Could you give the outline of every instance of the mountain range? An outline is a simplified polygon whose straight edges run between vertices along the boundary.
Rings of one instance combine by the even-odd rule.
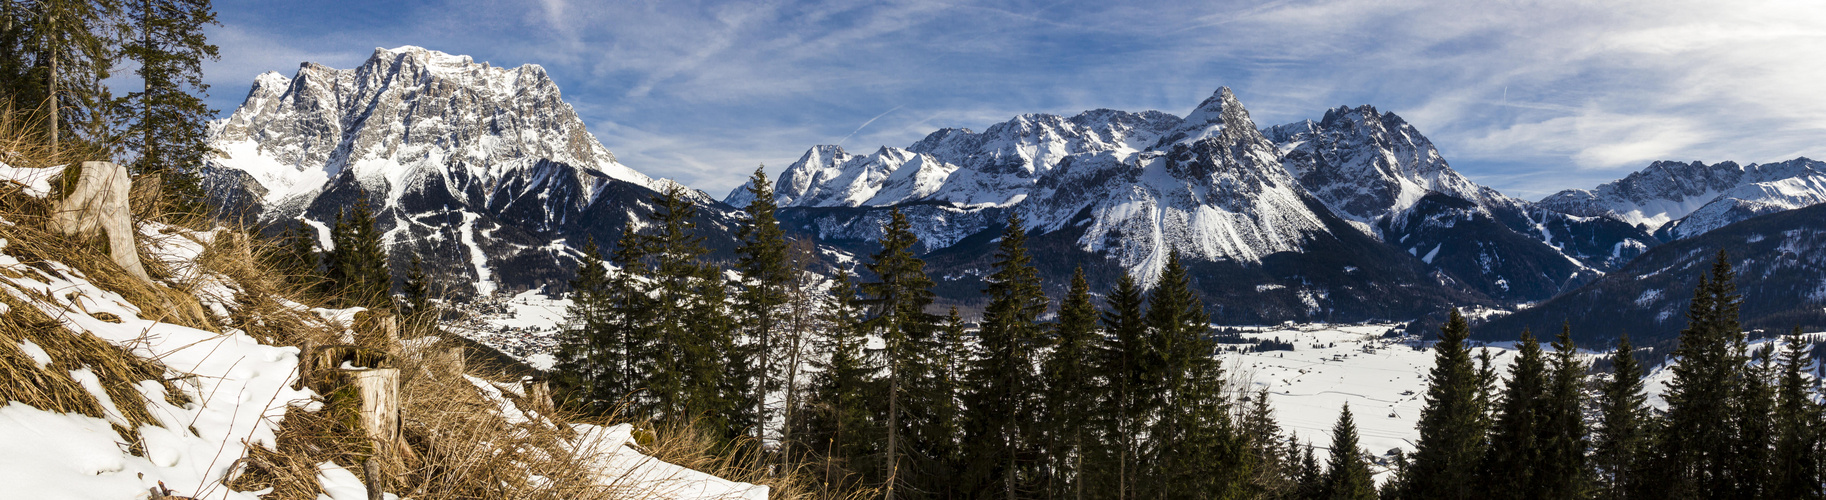
[[[1028,226],[1039,266],[1053,293],[1080,266],[1101,290],[1126,271],[1151,284],[1172,252],[1187,262],[1217,322],[1239,323],[1417,318],[1454,306],[1504,308],[1560,301],[1624,274],[1659,245],[1701,240],[1734,223],[1826,201],[1826,165],[1805,158],[1766,164],[1658,162],[1625,178],[1588,190],[1568,190],[1535,202],[1510,197],[1459,175],[1420,130],[1393,113],[1366,106],[1332,108],[1315,120],[1259,127],[1231,90],[1222,87],[1183,117],[1159,111],[1090,110],[1071,116],[1027,113],[977,131],[943,128],[906,147],[882,146],[862,155],[831,145],[813,146],[777,176],[778,215],[788,230],[832,250],[862,255],[874,250],[885,220],[896,209],[911,218],[942,299],[965,306],[977,304],[999,230],[1015,214]],[[647,176],[621,163],[591,135],[541,67],[500,68],[428,49],[378,49],[361,67],[341,71],[306,62],[290,79],[273,72],[259,76],[242,107],[211,128],[211,144],[224,153],[206,166],[206,187],[226,216],[274,227],[303,223],[324,232],[339,211],[366,196],[396,257],[418,252],[463,293],[490,293],[502,288],[561,291],[583,240],[611,241],[651,212],[646,199],[676,183]],[[748,191],[744,185],[720,200],[688,190],[701,212],[698,230],[715,250],[726,252]]]

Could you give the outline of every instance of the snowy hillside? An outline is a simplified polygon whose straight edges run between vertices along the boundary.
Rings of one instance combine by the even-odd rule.
[[[723,479],[649,457],[629,425],[598,426],[561,421],[517,382],[502,383],[463,371],[461,359],[430,355],[442,351],[438,337],[377,339],[368,335],[373,315],[364,310],[310,307],[278,293],[277,280],[255,257],[247,236],[221,227],[205,231],[148,220],[137,221],[137,242],[154,283],[127,276],[88,244],[49,234],[37,212],[16,210],[49,190],[33,189],[6,194],[8,211],[0,221],[0,358],[6,361],[0,419],[0,477],[10,498],[146,498],[148,494],[201,499],[255,499],[274,494],[344,500],[368,498],[369,486],[379,484],[387,500],[418,494],[441,495],[457,481],[396,481],[388,483],[352,464],[401,452],[428,469],[483,475],[490,492],[675,499],[766,499],[770,488]],[[346,421],[360,399],[346,380],[313,367],[329,348],[371,351],[382,365],[340,365],[339,374],[394,371],[399,433],[437,435],[435,442],[397,438],[404,451],[378,453],[367,443],[350,455],[349,444],[377,432]],[[16,169],[0,165],[0,183],[37,187],[62,168]],[[500,456],[510,460],[487,465],[450,459],[452,449],[475,450],[462,458]],[[461,418],[426,414],[426,407],[464,408]],[[385,470],[386,477],[399,478],[416,472]],[[306,356],[299,346],[316,346]]]

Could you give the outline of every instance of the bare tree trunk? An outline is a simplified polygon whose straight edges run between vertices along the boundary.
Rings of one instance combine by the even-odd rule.
[[[50,123],[50,130],[49,141],[53,158],[59,153],[60,102],[58,95],[58,82],[59,60],[56,49],[50,50],[50,70],[48,78],[49,85]]]
[[[888,473],[885,489],[884,500],[894,500],[894,496],[898,469],[897,443],[898,433],[898,407],[899,385],[898,368],[891,359],[890,364],[889,406],[887,447]]]

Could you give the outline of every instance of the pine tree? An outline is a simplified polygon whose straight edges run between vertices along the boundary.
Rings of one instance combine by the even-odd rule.
[[[109,133],[89,126],[93,117],[105,113],[105,108],[112,99],[103,81],[109,78],[118,52],[120,34],[115,20],[121,8],[117,0],[37,0],[22,3],[26,27],[25,52],[36,58],[34,71],[42,76],[50,111],[47,121],[48,141],[54,155],[67,150],[61,142],[73,138],[69,132],[87,129],[86,140],[92,143],[107,143]]]
[[[849,275],[840,271],[835,277],[820,318],[823,325],[815,347],[823,354],[812,363],[817,370],[813,375],[807,400],[807,414],[803,448],[820,458],[823,480],[827,487],[845,487],[861,476],[872,476],[879,463],[866,459],[877,453],[872,446],[878,433],[878,424],[872,420],[867,398],[872,391],[870,377],[876,368],[867,364],[864,353],[866,342],[861,325],[863,313]]]
[[[1545,464],[1540,434],[1547,426],[1543,413],[1544,397],[1548,384],[1542,350],[1529,331],[1524,330],[1520,339],[1516,361],[1511,365],[1508,379],[1490,435],[1488,447],[1479,468],[1479,482],[1489,487],[1489,495],[1517,498],[1537,493],[1541,484],[1539,468]]]
[[[593,396],[606,401],[623,401],[628,403],[626,411],[631,418],[656,418],[657,400],[652,390],[653,378],[661,352],[655,340],[657,305],[650,292],[647,242],[635,230],[628,228],[622,232],[609,259],[616,271],[607,274],[599,299],[603,317],[597,320],[604,325],[594,341],[611,351],[605,369],[614,373],[603,375],[607,382]],[[585,243],[593,245],[594,240]]]
[[[1105,333],[1105,346],[1098,358],[1097,371],[1106,375],[1105,389],[1101,393],[1104,409],[1098,426],[1106,440],[1096,448],[1103,453],[1096,468],[1108,476],[1103,481],[1116,499],[1135,498],[1141,450],[1138,439],[1156,402],[1147,388],[1142,370],[1143,360],[1153,356],[1147,335],[1144,311],[1144,297],[1140,287],[1131,275],[1124,272],[1119,279],[1116,287],[1107,297],[1101,319]]]
[[[1255,463],[1259,466],[1251,480],[1249,495],[1257,497],[1285,496],[1296,489],[1299,473],[1293,466],[1297,466],[1297,447],[1294,442],[1282,440],[1283,433],[1275,418],[1269,390],[1265,385],[1247,399],[1249,405],[1242,414],[1240,432]]]
[[[375,226],[375,221],[365,192],[358,194],[352,208],[340,212],[331,233],[332,247],[325,259],[327,292],[336,295],[345,306],[357,306],[375,309],[391,308],[392,275],[388,268],[388,256],[382,248],[381,234]]]
[[[1191,284],[1190,277],[1176,252],[1171,254],[1150,299],[1145,321],[1153,355],[1143,359],[1144,380],[1160,393],[1163,408],[1168,408],[1148,430],[1152,458],[1158,470],[1151,486],[1164,495],[1168,488],[1185,488],[1218,497],[1239,495],[1252,472],[1243,441],[1236,435],[1221,367],[1213,358],[1216,345],[1207,337],[1211,322]]]
[[[1612,357],[1612,377],[1602,387],[1597,400],[1599,417],[1591,460],[1596,469],[1600,498],[1616,500],[1646,498],[1639,493],[1643,487],[1641,476],[1648,454],[1650,415],[1642,382],[1643,368],[1636,359],[1626,334],[1620,338]]]
[[[1773,353],[1766,350],[1760,350],[1754,355],[1744,356],[1745,349],[1740,336],[1735,349],[1741,359],[1749,360],[1749,367],[1737,370],[1734,383],[1737,387],[1736,400],[1733,405],[1735,431],[1732,462],[1730,469],[1737,496],[1741,498],[1763,498],[1772,466],[1770,451],[1775,439],[1774,433],[1775,389],[1769,383],[1775,376],[1776,371],[1772,364]]]
[[[953,480],[962,476],[966,468],[963,442],[965,419],[962,402],[967,384],[965,373],[968,367],[968,326],[956,307],[951,307],[927,350],[934,357],[921,375],[928,389],[917,398],[927,415],[909,436],[916,451],[913,456],[919,477],[926,479],[920,486],[925,496],[935,498],[951,498],[967,495],[968,489],[961,482]]]
[[[737,349],[725,300],[725,286],[721,270],[701,262],[707,252],[701,236],[694,234],[696,208],[685,196],[685,187],[674,184],[652,199],[654,233],[640,236],[651,264],[653,367],[649,388],[654,392],[660,418],[677,422],[697,422],[724,438],[736,437],[757,424],[750,405],[742,404],[753,391],[737,377],[727,377],[726,366],[749,366],[743,352]]]
[[[295,286],[312,286],[317,284],[320,279],[320,259],[317,249],[317,233],[306,224],[300,223],[289,224],[281,235],[272,262],[276,271],[281,272],[287,281]]]
[[[1430,370],[1429,386],[1418,426],[1420,438],[1400,489],[1403,497],[1418,499],[1469,499],[1483,496],[1484,490],[1475,482],[1472,464],[1479,463],[1484,452],[1485,418],[1479,400],[1480,376],[1473,364],[1465,342],[1469,334],[1468,323],[1455,308],[1442,330],[1440,340],[1433,346],[1436,353],[1435,366]]]
[[[604,345],[609,332],[606,290],[608,278],[598,248],[593,239],[585,242],[574,279],[570,283],[570,305],[567,310],[568,323],[558,332],[553,377],[554,385],[562,399],[579,407],[600,413],[608,409],[625,388],[620,378],[619,364],[611,345]]]
[[[1576,347],[1571,339],[1570,324],[1566,324],[1552,345],[1554,349],[1540,417],[1541,428],[1536,434],[1541,450],[1542,461],[1533,468],[1536,494],[1551,498],[1583,498],[1589,496],[1591,485],[1587,460],[1589,445],[1583,414],[1586,365],[1576,358]]]
[[[1826,492],[1822,492],[1821,459],[1821,432],[1818,406],[1808,393],[1809,382],[1804,375],[1808,362],[1800,328],[1796,327],[1791,334],[1784,338],[1784,345],[1774,418],[1774,444],[1767,497],[1803,500],[1826,498]]]
[[[990,298],[978,336],[981,353],[969,370],[970,391],[965,422],[973,459],[969,472],[983,496],[998,490],[1003,498],[1014,498],[1031,488],[1033,463],[1022,463],[1032,455],[1035,446],[1036,394],[1042,390],[1042,384],[1035,370],[1043,333],[1037,319],[1048,307],[1038,274],[1027,254],[1025,231],[1018,215],[1011,214],[1006,223],[985,294]]]
[[[902,475],[905,458],[903,435],[913,423],[905,419],[916,403],[909,398],[909,378],[920,370],[919,362],[932,357],[918,351],[932,334],[936,320],[926,309],[933,302],[932,281],[924,272],[924,262],[913,254],[918,242],[905,215],[895,208],[880,243],[882,248],[867,266],[877,277],[877,281],[865,283],[862,288],[869,316],[863,323],[864,329],[883,340],[883,348],[873,353],[878,365],[885,367],[885,392],[879,400],[885,403],[882,420],[885,424],[881,449],[884,474],[882,478],[884,498],[894,500],[899,483],[912,479]]]
[[[1644,478],[1656,488],[1654,496],[1727,498],[1736,494],[1738,485],[1733,481],[1734,415],[1732,403],[1738,401],[1736,377],[1743,369],[1743,361],[1734,348],[1741,333],[1737,320],[1738,304],[1729,261],[1721,251],[1710,275],[1701,277],[1688,311],[1688,326],[1681,332],[1678,345],[1672,355],[1678,360],[1671,369],[1673,377],[1664,395],[1668,409],[1656,439],[1654,471],[1656,478]]]
[[[780,333],[791,270],[787,262],[787,242],[775,216],[776,206],[772,189],[763,167],[756,169],[747,188],[753,200],[744,208],[748,218],[738,229],[738,237],[741,243],[736,252],[738,256],[737,268],[742,274],[736,301],[741,330],[747,335],[751,346],[751,365],[744,375],[754,390],[747,402],[752,405],[756,422],[762,424],[771,421],[766,395],[778,386],[775,375],[775,344]],[[756,425],[757,436],[765,435],[764,429]]]
[[[1343,407],[1333,431],[1331,455],[1323,484],[1323,490],[1321,498],[1341,500],[1369,500],[1378,498],[1375,485],[1367,464],[1358,445],[1357,431],[1347,402]]]
[[[403,289],[402,317],[406,318],[406,323],[416,329],[436,324],[438,312],[431,299],[430,282],[422,267],[422,262],[415,253],[411,258]]]
[[[1300,455],[1298,487],[1292,498],[1306,500],[1323,498],[1325,491],[1327,477],[1315,457],[1314,448],[1311,444],[1307,444]]]
[[[202,201],[203,194],[197,172],[209,150],[206,141],[206,123],[215,114],[203,100],[209,86],[202,80],[203,61],[217,59],[217,47],[205,39],[204,27],[217,24],[210,0],[139,0],[126,9],[131,19],[130,40],[125,46],[124,55],[140,64],[136,72],[142,81],[142,89],[115,101],[117,111],[128,119],[121,141],[138,154],[131,168],[138,174],[159,173],[166,189],[182,207],[194,207]]]
[[[1083,271],[1080,267],[1074,273],[1067,295],[1062,302],[1050,342],[1051,346],[1042,364],[1046,390],[1045,419],[1048,438],[1047,454],[1053,459],[1052,476],[1059,478],[1052,490],[1052,497],[1080,500],[1085,496],[1084,461],[1087,428],[1091,425],[1090,414],[1097,411],[1096,399],[1099,388],[1093,373],[1097,353],[1103,349],[1097,329],[1097,315]]]

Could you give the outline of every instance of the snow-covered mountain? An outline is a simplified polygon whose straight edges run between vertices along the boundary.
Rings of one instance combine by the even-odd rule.
[[[908,213],[928,252],[964,244],[973,234],[996,229],[1009,211],[1017,211],[1041,233],[1072,234],[1069,246],[1148,279],[1159,270],[1169,249],[1198,261],[1260,267],[1269,255],[1316,255],[1317,239],[1378,239],[1419,266],[1431,286],[1449,286],[1505,301],[1538,301],[1616,268],[1656,241],[1639,228],[1607,219],[1571,216],[1541,209],[1471,181],[1454,171],[1425,136],[1398,116],[1368,106],[1331,108],[1321,119],[1258,129],[1234,95],[1222,88],[1182,119],[1162,112],[1088,111],[1069,118],[1038,114],[1023,115],[976,133],[963,129],[941,129],[908,148],[884,147],[869,155],[853,155],[836,146],[815,146],[779,175],[777,198],[789,222],[824,241],[869,246],[891,206]],[[1328,228],[1334,218],[1360,235],[1337,234]],[[745,186],[724,201],[734,205],[748,202]],[[1264,289],[1283,290],[1287,285],[1263,282]]]
[[[1804,158],[1775,163],[1742,165],[1729,161],[1716,163],[1659,161],[1616,181],[1603,184],[1591,190],[1571,189],[1548,196],[1540,202],[1542,206],[1559,212],[1584,216],[1606,216],[1641,226],[1668,239],[1688,237],[1757,215],[1811,205],[1826,199],[1826,163]],[[1661,231],[1673,222],[1695,214],[1695,220],[1680,223],[1677,230]]]
[[[394,255],[420,254],[461,288],[486,293],[499,286],[534,287],[563,283],[582,240],[613,241],[622,229],[651,209],[644,200],[673,183],[648,177],[622,164],[589,132],[548,75],[537,65],[503,68],[436,51],[411,46],[377,50],[357,69],[334,69],[306,62],[291,79],[274,72],[259,75],[240,109],[212,127],[210,144],[224,153],[206,165],[206,189],[233,214],[271,226],[303,222],[325,234],[338,213],[365,196]],[[727,247],[732,240],[726,235],[733,212],[701,193],[690,191],[703,209],[702,221],[713,247]]]
[[[1451,278],[1433,275],[1419,259],[1376,241],[1371,225],[1335,215],[1283,166],[1282,155],[1228,88],[1222,88],[1182,118],[1160,112],[1088,111],[1071,117],[1025,114],[977,133],[964,129],[943,129],[906,148],[884,147],[869,155],[853,155],[835,146],[816,146],[779,174],[777,195],[782,221],[827,243],[870,252],[890,210],[899,209],[913,220],[942,293],[965,303],[975,299],[997,232],[1010,211],[1019,213],[1030,227],[1042,270],[1053,284],[1060,284],[1080,265],[1105,286],[1124,270],[1150,283],[1174,251],[1200,270],[1207,299],[1239,319],[1260,320],[1335,317],[1395,317],[1455,300],[1482,301],[1443,285]],[[1405,286],[1412,300],[1375,303]],[[744,188],[724,200],[732,205],[748,202]]]
[[[1739,292],[1743,294],[1741,313],[1744,327],[1783,332],[1797,325],[1814,332],[1826,327],[1826,203],[1749,218],[1705,233],[1657,246],[1614,273],[1544,303],[1492,321],[1475,329],[1477,335],[1491,339],[1509,339],[1526,327],[1536,332],[1557,330],[1563,322],[1569,322],[1580,342],[1588,346],[1626,331],[1640,345],[1674,338],[1687,322],[1684,315],[1698,279],[1707,273],[1720,250],[1732,260]]]
[[[1505,301],[1541,300],[1616,268],[1655,242],[1640,229],[1603,219],[1565,216],[1474,183],[1453,170],[1432,143],[1416,128],[1393,113],[1366,106],[1331,108],[1317,121],[1308,120],[1272,127],[1264,132],[1278,144],[1284,168],[1335,213],[1452,277],[1459,285]]]

